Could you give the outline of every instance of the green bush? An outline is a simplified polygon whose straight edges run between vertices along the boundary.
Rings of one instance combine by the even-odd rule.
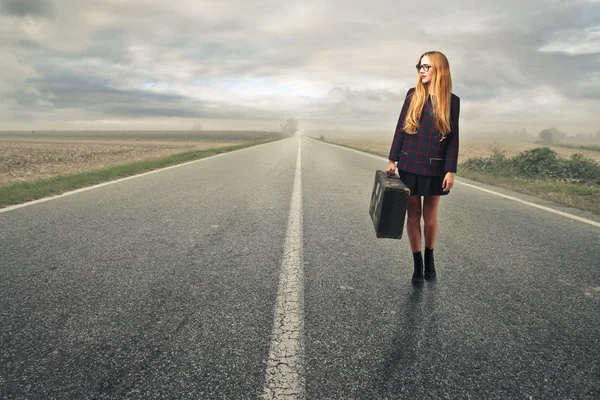
[[[560,169],[560,164],[556,152],[547,147],[540,147],[522,152],[512,158],[513,167],[517,175],[527,178],[534,179],[545,179],[558,177]]]
[[[585,158],[582,153],[575,153],[567,160],[560,160],[561,164],[561,176],[566,179],[573,181],[592,182],[600,184],[600,165],[593,160]]]
[[[550,180],[574,183],[591,183],[600,184],[600,166],[596,161],[586,158],[580,153],[575,153],[568,159],[559,159],[556,152],[547,147],[540,147],[522,152],[515,156],[510,158],[505,157],[505,152],[496,145],[492,150],[492,155],[488,157],[471,158],[462,163],[462,167],[470,170],[510,176],[516,176],[533,180]]]
[[[505,151],[496,143],[491,147],[492,155],[488,157],[480,157],[470,158],[460,165],[461,167],[473,170],[504,175],[515,175],[511,163],[511,159],[506,157]]]
[[[488,157],[483,157],[471,158],[462,163],[463,167],[471,169],[483,170],[493,172],[499,172],[510,173],[512,168],[511,169],[510,159],[505,157],[505,151],[497,144],[491,147],[492,155]]]

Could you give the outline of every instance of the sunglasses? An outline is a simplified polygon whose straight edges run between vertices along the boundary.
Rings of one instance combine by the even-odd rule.
[[[418,64],[414,67],[416,67],[417,71],[420,71],[422,67],[426,73],[427,72],[428,72],[432,66],[427,64]]]

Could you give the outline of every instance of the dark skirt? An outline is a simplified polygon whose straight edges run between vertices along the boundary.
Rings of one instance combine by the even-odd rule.
[[[431,176],[419,175],[401,170],[398,170],[399,176],[402,181],[410,190],[410,195],[427,196],[432,196],[445,195],[449,194],[449,191],[443,191],[442,187],[443,177],[439,176]]]

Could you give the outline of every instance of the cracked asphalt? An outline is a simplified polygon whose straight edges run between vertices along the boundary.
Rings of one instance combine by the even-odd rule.
[[[600,391],[600,228],[458,184],[440,203],[440,232],[435,251],[438,280],[415,289],[410,283],[412,258],[407,240],[376,239],[368,210],[375,170],[386,168],[383,160],[305,138],[292,138],[170,169],[0,214],[0,399],[257,399],[263,394],[299,141],[302,145],[303,325],[302,339],[304,395],[310,399],[597,399]],[[597,221],[598,217],[506,191],[501,192]]]

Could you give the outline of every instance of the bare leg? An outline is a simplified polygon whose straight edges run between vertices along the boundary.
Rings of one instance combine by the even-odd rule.
[[[437,216],[438,208],[440,200],[440,196],[428,196],[424,197],[423,206],[424,231],[425,243],[425,247],[429,249],[433,249],[435,245],[438,232],[438,221]]]
[[[421,228],[420,224],[422,212],[421,205],[421,196],[409,196],[407,211],[407,231],[409,239],[411,249],[413,253],[420,252],[421,250]]]

